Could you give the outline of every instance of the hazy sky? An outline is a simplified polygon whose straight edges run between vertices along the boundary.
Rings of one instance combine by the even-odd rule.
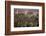
[[[24,9],[14,8],[14,12],[15,14],[18,13],[23,13],[27,14],[28,13],[32,13],[37,14],[39,11],[39,9]]]

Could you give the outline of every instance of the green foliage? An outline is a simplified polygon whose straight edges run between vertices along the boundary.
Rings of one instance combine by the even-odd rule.
[[[38,17],[38,13],[36,16],[32,14],[25,14],[27,15],[23,14],[16,14],[14,17],[14,26],[17,27],[34,27],[38,25],[39,27]]]

